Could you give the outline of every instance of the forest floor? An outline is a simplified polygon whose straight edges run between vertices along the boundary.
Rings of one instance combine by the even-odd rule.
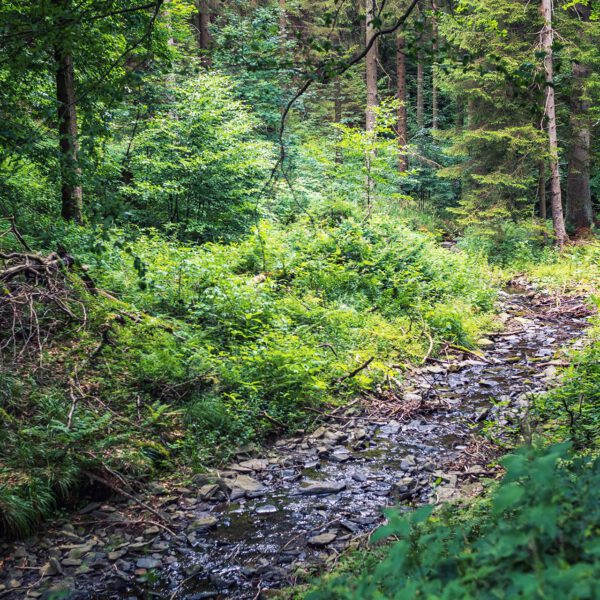
[[[517,432],[523,434],[532,395],[548,389],[555,383],[564,348],[582,345],[589,312],[582,299],[535,291],[525,281],[501,294],[499,310],[504,329],[490,336],[481,355],[459,348],[448,347],[445,355],[396,376],[402,379],[403,397],[381,393],[376,397],[358,399],[344,408],[321,414],[322,426],[305,435],[279,440],[261,453],[251,449],[226,469],[183,479],[176,477],[150,485],[145,497],[94,499],[78,512],[50,524],[35,537],[0,545],[0,598],[49,598],[62,589],[72,599],[129,599],[150,597],[195,600],[203,598],[263,598],[314,573],[332,568],[343,551],[362,542],[383,520],[382,507],[446,501],[481,493],[485,479],[496,478],[501,472],[495,460]]]

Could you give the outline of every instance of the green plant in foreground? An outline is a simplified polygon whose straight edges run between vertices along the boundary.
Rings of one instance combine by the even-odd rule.
[[[543,449],[525,448],[505,458],[506,475],[478,516],[453,509],[434,513],[432,507],[424,507],[407,516],[390,511],[389,522],[376,533],[372,540],[397,539],[384,552],[383,559],[356,575],[345,575],[326,581],[307,595],[310,600],[359,600],[380,599],[409,600],[423,599],[450,600],[523,598],[527,599],[578,600],[599,598],[600,591],[600,506],[596,500],[600,483],[600,459],[592,457],[577,457],[572,453],[570,444],[565,443]]]

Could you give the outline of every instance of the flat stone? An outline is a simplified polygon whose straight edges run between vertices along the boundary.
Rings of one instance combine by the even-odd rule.
[[[308,482],[308,484],[300,488],[300,493],[304,495],[314,495],[338,493],[346,488],[346,484],[343,482],[321,481],[319,482]]]
[[[269,459],[253,459],[240,462],[240,466],[247,468],[253,471],[261,471],[267,469],[270,463]]]
[[[308,544],[315,546],[323,546],[327,545],[331,543],[336,539],[337,535],[334,533],[329,532],[325,533],[319,535],[313,536],[308,539]]]
[[[344,450],[337,450],[332,453],[330,458],[335,462],[339,462],[340,463],[348,461],[351,457],[351,455],[348,451]]]
[[[208,530],[217,525],[218,521],[217,517],[208,516],[194,521],[187,527],[187,531],[194,532],[200,532]]]
[[[257,480],[247,475],[239,475],[232,481],[228,481],[227,485],[231,490],[238,489],[243,491],[246,493],[252,493],[261,492],[266,490],[265,486]]]
[[[66,558],[61,561],[62,566],[71,567],[79,566],[83,563],[80,559]]]
[[[493,341],[487,338],[481,338],[477,340],[477,345],[483,348],[489,348],[494,346],[495,344]]]
[[[207,500],[213,497],[220,489],[218,484],[206,484],[201,487],[198,492],[198,496],[204,500]]]
[[[136,561],[136,565],[138,569],[153,569],[159,567],[161,564],[161,560],[147,557],[143,557]]]
[[[273,505],[269,504],[261,506],[260,506],[256,508],[256,513],[259,514],[269,514],[277,512],[277,507]]]

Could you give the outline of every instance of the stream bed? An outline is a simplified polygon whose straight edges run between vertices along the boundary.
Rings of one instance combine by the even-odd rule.
[[[406,508],[427,502],[439,502],[479,492],[480,479],[494,475],[484,431],[492,431],[497,439],[519,428],[534,394],[549,388],[555,382],[561,348],[581,345],[589,314],[578,299],[558,299],[523,288],[501,294],[503,331],[483,341],[483,358],[452,348],[448,360],[436,360],[403,374],[403,390],[396,393],[393,410],[382,401],[381,410],[365,410],[363,403],[335,413],[311,434],[280,440],[260,454],[243,453],[225,470],[197,476],[185,487],[153,483],[143,500],[168,517],[168,527],[152,516],[141,522],[142,509],[131,501],[92,502],[66,520],[54,522],[36,536],[24,541],[0,544],[0,598],[49,598],[60,590],[69,599],[130,600],[155,597],[176,600],[201,600],[207,598],[251,599],[269,596],[270,590],[293,584],[304,571],[318,572],[350,545],[373,531],[384,520],[382,509],[391,506]]]

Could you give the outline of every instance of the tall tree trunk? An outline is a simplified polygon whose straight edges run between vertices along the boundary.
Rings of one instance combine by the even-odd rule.
[[[417,123],[420,130],[424,127],[424,68],[421,54],[419,51],[417,66],[417,105],[416,109],[417,115]]]
[[[279,0],[279,34],[281,39],[284,39],[286,34],[286,27],[287,23],[286,14],[286,0]]]
[[[538,163],[538,193],[539,211],[540,219],[545,222],[547,218],[547,210],[546,187],[546,165],[544,160],[540,160]]]
[[[406,152],[406,148],[408,140],[407,129],[406,87],[406,64],[405,41],[404,35],[398,33],[396,41],[396,48],[397,52],[396,56],[397,88],[398,109],[397,120],[397,135],[400,152],[399,161],[399,172],[406,172],[408,168],[408,162]]]
[[[554,33],[552,25],[552,0],[541,0],[541,10],[544,21],[541,37],[542,46],[544,50],[545,90],[547,125],[549,144],[551,180],[551,198],[552,216],[556,240],[556,244],[562,249],[568,239],[565,227],[563,212],[558,157],[557,124],[556,119],[553,68],[553,56],[552,51]]]
[[[376,116],[375,109],[377,105],[377,45],[377,39],[367,53],[365,61],[366,65],[366,83],[367,93],[366,116],[366,132],[372,132],[375,128]],[[375,17],[375,0],[366,0],[366,44],[368,45],[374,34],[373,21]]]
[[[435,0],[432,3],[433,14],[432,21],[432,34],[433,38],[432,43],[433,54],[432,69],[432,129],[438,129],[439,113],[439,92],[436,79],[435,64],[437,60],[438,48],[438,27],[436,14],[437,10],[437,6]]]
[[[210,24],[210,5],[208,0],[197,0],[197,32],[198,44],[200,51],[201,62],[206,67],[210,67],[212,62],[210,57],[211,39],[209,28]]]
[[[78,158],[79,149],[77,119],[76,99],[75,95],[73,57],[60,37],[54,45],[54,55],[56,66],[56,91],[60,156],[62,208],[61,213],[64,219],[81,223],[83,219],[83,192],[81,184],[81,170]],[[63,14],[69,9],[69,0],[54,0],[54,4]]]
[[[573,82],[570,105],[571,142],[568,163],[567,192],[567,220],[575,229],[578,235],[583,235],[589,231],[593,224],[593,212],[590,183],[590,150],[591,138],[589,118],[590,102],[585,96],[585,83],[590,74],[590,70],[588,66],[573,62],[572,68]],[[584,22],[590,21],[591,7],[580,4],[576,4],[572,9],[578,19]]]
[[[365,60],[366,66],[366,87],[367,91],[366,114],[366,132],[374,134],[376,122],[377,90],[377,56],[378,52],[377,45],[377,39],[367,53]],[[366,180],[367,210],[367,217],[370,216],[374,191],[374,186],[371,174],[374,155],[373,151],[367,151],[366,158],[366,169],[367,173]],[[366,7],[365,38],[367,46],[375,33],[373,25],[373,21],[375,17],[375,0],[366,0]]]

